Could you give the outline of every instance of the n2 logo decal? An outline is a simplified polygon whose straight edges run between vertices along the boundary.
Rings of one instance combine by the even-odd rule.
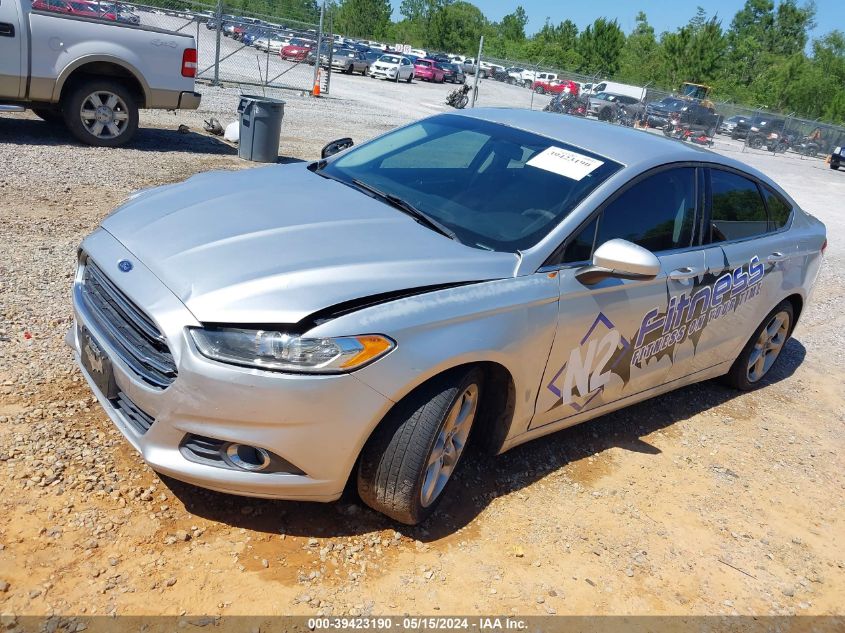
[[[629,348],[630,344],[607,317],[600,312],[576,348],[571,350],[568,360],[555,375],[546,387],[559,399],[549,410],[562,406],[571,406],[576,413],[582,410],[603,391],[610,379],[612,371],[624,354],[619,352],[623,352]],[[617,360],[611,362],[615,355]],[[604,326],[603,331],[598,326]]]

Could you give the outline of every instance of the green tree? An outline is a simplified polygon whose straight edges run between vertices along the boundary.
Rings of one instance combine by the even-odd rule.
[[[391,23],[392,8],[389,0],[342,0],[334,18],[334,27],[338,32],[352,36],[381,38],[388,34]]]
[[[625,42],[625,37],[616,20],[610,21],[605,18],[597,18],[592,25],[587,26],[580,34],[578,40],[578,49],[583,59],[581,70],[590,73],[615,74],[619,69],[621,53]]]
[[[485,29],[487,21],[480,9],[471,3],[463,1],[457,1],[441,8],[432,17],[427,41],[439,49],[455,53],[472,54],[477,51],[479,40]]]
[[[774,21],[774,26],[769,51],[775,54],[789,56],[803,51],[807,43],[808,31],[815,27],[814,19],[816,10],[815,5],[811,2],[799,8],[794,0],[782,0],[778,6]]]
[[[659,53],[659,48],[654,29],[649,23],[646,14],[640,10],[635,18],[635,27],[626,39],[625,44],[620,55],[619,75],[626,81],[641,85],[661,79],[663,67]]]
[[[521,5],[516,7],[514,12],[504,16],[499,26],[499,31],[501,35],[505,40],[509,40],[515,42],[521,42],[525,40],[525,27],[528,21],[527,15],[524,8]]]

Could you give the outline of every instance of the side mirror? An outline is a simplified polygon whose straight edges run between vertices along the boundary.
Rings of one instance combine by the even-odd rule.
[[[321,159],[327,158],[351,147],[354,145],[353,138],[345,137],[343,138],[337,139],[325,145],[321,151]]]
[[[576,272],[576,277],[582,284],[591,285],[609,277],[628,279],[647,279],[655,277],[660,271],[661,267],[660,262],[656,256],[646,249],[623,239],[613,239],[604,243],[594,252],[591,265],[583,267]]]

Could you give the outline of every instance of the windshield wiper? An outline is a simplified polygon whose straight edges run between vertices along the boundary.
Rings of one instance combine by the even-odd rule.
[[[455,232],[403,199],[393,194],[384,192],[369,184],[357,179],[353,179],[352,183],[359,188],[364,190],[372,194],[410,216],[418,222],[443,235],[448,237],[453,240],[460,242]]]

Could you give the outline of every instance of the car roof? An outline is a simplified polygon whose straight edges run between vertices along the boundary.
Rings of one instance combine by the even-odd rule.
[[[505,108],[477,108],[449,114],[480,119],[504,125],[540,135],[581,148],[623,164],[628,172],[640,172],[662,164],[687,161],[706,162],[728,166],[746,172],[770,184],[774,184],[771,179],[755,169],[739,161],[710,151],[705,148],[641,130],[578,117],[574,117],[536,110]]]

